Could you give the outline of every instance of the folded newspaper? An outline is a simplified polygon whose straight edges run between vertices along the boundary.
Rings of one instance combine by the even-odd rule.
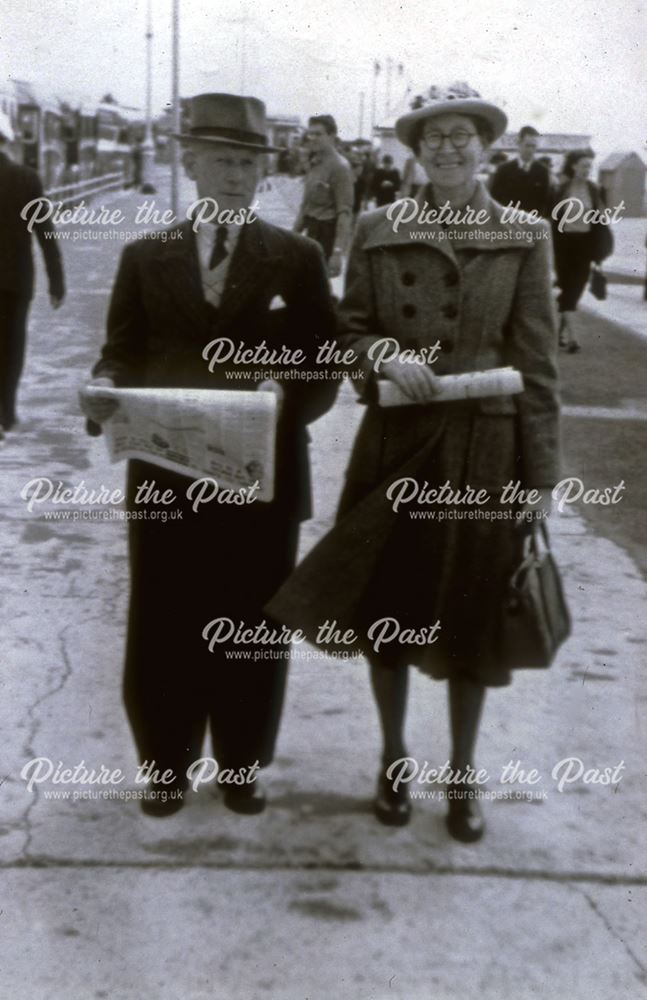
[[[522,374],[513,367],[498,368],[455,375],[438,376],[438,391],[431,402],[439,402],[504,395],[514,395],[522,392],[524,388]],[[414,400],[409,397],[394,382],[383,380],[378,383],[378,400],[380,406],[385,407],[408,405],[416,405]]]
[[[277,413],[276,396],[270,392],[255,391],[127,388],[121,389],[90,385],[89,392],[117,399],[120,407],[104,425],[104,434],[112,462],[128,458],[140,459],[192,478],[213,477],[220,488],[248,487],[259,481],[257,500],[272,501],[274,492],[274,463]]]

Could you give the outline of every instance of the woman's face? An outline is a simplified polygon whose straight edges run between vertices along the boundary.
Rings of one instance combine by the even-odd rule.
[[[574,166],[574,178],[578,180],[586,180],[589,178],[592,167],[592,159],[589,157],[584,157],[579,159]]]
[[[440,188],[460,188],[474,182],[482,157],[484,146],[471,119],[463,114],[447,113],[432,118],[424,123],[421,137],[419,159],[433,185]]]

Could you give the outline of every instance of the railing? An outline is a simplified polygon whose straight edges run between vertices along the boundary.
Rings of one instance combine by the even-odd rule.
[[[81,181],[75,182],[47,191],[46,196],[52,201],[59,202],[63,205],[76,202],[81,198],[89,197],[98,193],[123,187],[126,182],[126,175],[124,171],[119,171]]]

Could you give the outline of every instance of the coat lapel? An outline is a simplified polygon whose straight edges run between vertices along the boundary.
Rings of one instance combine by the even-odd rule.
[[[231,325],[250,302],[254,300],[272,278],[283,256],[272,250],[269,228],[258,218],[255,222],[244,225],[230,263],[219,311],[219,323],[221,327]]]
[[[184,317],[200,329],[206,325],[205,300],[201,281],[195,234],[192,228],[191,223],[187,221],[180,224],[178,229],[181,234],[180,238],[160,244],[157,260],[159,272],[159,278],[169,290],[177,307]]]
[[[455,250],[486,251],[490,250],[517,249],[527,244],[519,234],[540,230],[542,226],[522,221],[502,221],[503,208],[492,199],[484,185],[478,182],[471,202],[460,213],[472,209],[473,213],[482,212],[485,222],[453,224],[447,227],[437,222],[427,221],[426,214],[438,208],[432,202],[429,187],[425,187],[416,198],[417,209],[414,214],[412,205],[402,216],[402,221],[394,228],[398,215],[398,201],[390,207],[392,214],[390,220],[385,213],[380,224],[374,228],[365,243],[365,248],[408,246],[416,245],[442,254],[456,264]]]
[[[406,212],[402,211],[401,221],[398,221],[401,202],[397,201],[385,211],[379,225],[375,226],[370,233],[364,245],[364,249],[381,248],[410,247],[416,245],[442,254],[447,257],[457,266],[457,262],[450,243],[445,237],[444,229],[440,224],[433,222],[421,224],[418,220],[419,214],[424,206],[424,197],[420,193],[416,199],[408,199],[407,202],[416,202],[415,214],[412,204],[408,205]],[[390,214],[390,219],[386,212]]]

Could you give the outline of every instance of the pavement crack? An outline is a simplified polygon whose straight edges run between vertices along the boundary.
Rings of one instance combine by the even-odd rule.
[[[58,638],[62,667],[55,675],[55,683],[39,696],[29,707],[26,714],[26,718],[28,730],[24,747],[25,759],[30,760],[37,756],[34,745],[41,723],[39,710],[44,703],[57,694],[64,688],[73,671],[71,659],[68,651],[66,633],[70,626],[65,626],[59,631]],[[14,826],[24,832],[25,840],[21,854],[22,860],[28,863],[31,859],[31,848],[33,837],[33,831],[31,817],[39,798],[38,786],[36,786],[25,809]]]
[[[89,869],[183,871],[196,870],[250,872],[312,872],[327,873],[356,872],[386,875],[414,875],[422,877],[434,877],[504,879],[521,883],[536,882],[564,884],[571,888],[576,884],[642,887],[647,885],[647,878],[640,876],[625,876],[609,873],[591,872],[555,872],[527,869],[508,869],[497,867],[482,868],[453,864],[438,865],[424,868],[417,866],[397,867],[391,864],[364,863],[357,861],[344,863],[303,861],[290,864],[271,859],[260,861],[251,860],[244,862],[226,858],[128,858],[56,857],[32,854],[28,857],[0,863],[0,869]]]
[[[591,909],[600,920],[611,936],[620,943],[625,952],[632,961],[638,970],[638,977],[643,984],[647,985],[647,966],[644,965],[628,943],[624,939],[616,929],[597,903],[587,891],[580,885],[572,884],[570,887],[576,892],[584,898]]]

